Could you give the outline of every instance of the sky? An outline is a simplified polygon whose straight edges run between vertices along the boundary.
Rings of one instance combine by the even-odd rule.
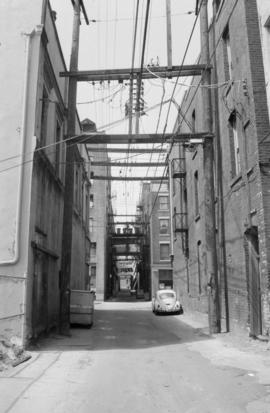
[[[137,0],[83,0],[91,24],[87,25],[82,19],[80,35],[79,62],[79,70],[121,69],[131,67],[135,14]],[[125,104],[129,98],[129,83],[107,82],[100,83],[78,82],[77,107],[80,119],[89,118],[96,123],[98,130],[104,130],[108,133],[128,133],[128,120],[122,121],[115,125],[111,124],[125,117]],[[162,80],[157,78],[144,82],[144,95],[146,114],[140,118],[140,133],[147,133],[164,132],[164,126],[167,120],[166,133],[172,132],[177,117],[177,104],[171,104],[170,109],[168,104],[162,106],[160,111],[160,103],[171,98],[175,84],[175,79]],[[167,65],[166,8],[166,0],[151,0],[144,64],[152,64]],[[195,18],[195,0],[171,0],[172,42],[172,65],[182,65],[185,51]],[[121,214],[135,214],[140,192],[140,183],[132,181],[112,181],[113,205],[115,212]],[[71,1],[67,0],[50,0],[51,6],[57,13],[56,23],[63,52],[68,68],[71,46],[73,11]],[[160,176],[164,173],[162,168],[145,168],[137,167],[129,168],[113,167],[112,176],[144,176],[147,181],[147,176]],[[145,14],[147,0],[140,0],[139,15],[134,67],[140,67]],[[184,63],[185,64],[194,64],[199,54],[200,45],[198,21]],[[177,85],[173,96],[176,102],[180,104],[184,91],[188,88],[183,84],[188,83],[188,78],[180,78]],[[163,157],[156,154],[138,155],[130,154],[132,161],[162,161]],[[110,154],[112,160],[126,160],[127,154]],[[157,105],[156,109],[150,110],[153,105]]]

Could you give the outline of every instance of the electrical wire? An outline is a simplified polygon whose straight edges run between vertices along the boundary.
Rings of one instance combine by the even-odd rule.
[[[109,20],[103,19],[93,19],[89,21],[93,23],[100,23],[113,22],[117,19],[107,19]],[[188,15],[194,14],[194,11],[186,11],[188,12],[180,13],[175,13],[170,16],[174,17]],[[118,18],[117,21],[129,21],[133,19],[129,17],[124,17],[122,18]],[[165,18],[167,16],[165,15],[161,15],[157,16],[152,16],[153,19]],[[141,20],[144,18],[142,17],[138,19]]]
[[[182,60],[177,78],[177,82],[180,76],[188,50],[190,46],[191,40],[193,36],[200,12],[201,6],[202,6],[202,2],[201,1],[199,8],[198,13],[193,24],[192,28],[185,50],[184,55]],[[163,135],[164,137],[166,131],[168,120],[169,115],[171,108],[171,106],[175,92],[177,84],[175,84],[172,92],[171,97],[169,100],[169,106],[167,112],[167,114],[163,131]],[[167,168],[164,168],[164,170],[160,183],[158,190],[153,203],[152,208],[150,212],[149,218],[151,217],[158,197],[158,195],[162,186],[163,181],[167,172]],[[168,153],[167,158],[168,158],[172,149],[173,145],[173,142]]]

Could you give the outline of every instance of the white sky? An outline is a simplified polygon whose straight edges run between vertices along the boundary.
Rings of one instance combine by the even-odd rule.
[[[84,0],[89,20],[98,20],[87,26],[83,21],[81,26],[79,60],[79,70],[86,70],[120,68],[131,68],[134,23],[136,0]],[[128,99],[128,81],[121,85],[116,82],[107,82],[92,84],[84,82],[79,84],[77,101],[80,119],[89,118],[96,123],[98,129],[105,130],[109,133],[128,133],[128,121],[124,121],[112,128],[104,126],[123,118],[125,114],[125,103]],[[166,13],[166,0],[151,0],[151,6],[145,57],[145,65],[158,59],[161,66],[167,66]],[[172,45],[173,65],[180,65],[182,60],[195,18],[195,0],[171,0],[172,20]],[[52,8],[57,12],[57,26],[61,44],[68,68],[71,44],[73,9],[70,0],[50,0]],[[140,190],[140,183],[129,181],[125,182],[113,181],[112,190],[114,195],[113,204],[117,214],[135,213]],[[156,104],[160,103],[164,92],[163,83],[165,88],[164,100],[170,99],[173,88],[173,80],[163,81],[156,79],[144,82],[144,98],[148,108]],[[162,133],[168,112],[168,105],[164,105],[159,122],[159,107],[141,118],[140,127],[141,133],[156,132],[158,126],[158,132]],[[140,0],[140,6],[135,63],[134,67],[140,67],[145,12],[147,0]],[[112,175],[143,176],[162,175],[163,169],[150,168],[131,168],[112,168]],[[195,63],[200,47],[198,23],[184,64]],[[166,132],[172,132],[177,113],[175,105],[171,105]],[[185,87],[178,85],[174,96],[176,101],[180,104]],[[131,161],[148,161],[151,155],[142,155],[136,156],[132,155]],[[125,159],[125,154],[111,154],[112,159]],[[154,153],[151,161],[163,159]],[[86,103],[94,100],[100,100],[95,103]],[[185,82],[186,78],[181,78],[179,82]],[[186,14],[191,10],[193,14]]]

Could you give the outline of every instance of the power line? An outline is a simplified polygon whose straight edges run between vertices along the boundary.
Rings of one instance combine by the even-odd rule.
[[[181,73],[181,68],[183,67],[186,56],[189,48],[194,31],[197,23],[202,3],[203,2],[201,2],[198,13],[197,13],[188,41],[184,54],[177,78],[177,82]],[[177,83],[174,86],[172,94],[170,99],[169,100],[169,105],[166,118],[165,125],[163,131],[163,136],[165,135],[170,109],[171,111],[171,105],[176,88]],[[149,218],[151,217],[154,210],[155,205],[165,176],[166,170],[164,168],[164,172],[162,177],[160,183],[152,208],[150,212]],[[173,141],[172,143],[167,156],[168,158],[170,154],[173,146]]]

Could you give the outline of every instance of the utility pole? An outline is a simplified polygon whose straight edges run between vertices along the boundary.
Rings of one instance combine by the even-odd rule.
[[[166,0],[166,13],[167,31],[167,58],[168,68],[169,70],[172,69],[172,42],[171,23],[171,0]]]
[[[133,96],[134,76],[133,72],[134,70],[135,54],[136,48],[137,30],[138,22],[139,4],[140,0],[137,0],[136,13],[134,30],[133,47],[132,56],[131,71],[130,80],[129,101],[129,134],[132,134],[133,128],[132,129],[133,111]]]
[[[73,210],[74,182],[74,168],[75,152],[76,146],[68,141],[67,140],[66,149],[65,189],[64,200],[64,219],[63,228],[62,251],[62,269],[60,291],[60,332],[63,334],[69,334],[70,294],[71,265],[72,259],[72,232]],[[70,62],[70,70],[74,71],[78,70],[79,37],[80,31],[80,0],[74,0],[73,9],[74,7],[73,27],[72,42]],[[77,85],[77,78],[69,78],[68,103],[67,138],[74,136],[76,131],[76,107]]]
[[[144,30],[143,42],[141,60],[140,72],[137,76],[137,88],[136,109],[136,117],[135,130],[135,134],[138,135],[139,133],[139,127],[140,109],[141,89],[142,78],[142,74],[144,67],[144,59],[146,43],[147,31],[149,15],[150,7],[150,0],[147,0],[146,11],[145,21]]]
[[[215,205],[214,188],[214,173],[213,164],[214,158],[213,137],[206,137],[204,141],[204,195],[205,217],[205,242],[207,266],[208,288],[208,306],[209,330],[210,334],[221,332],[220,313],[217,262],[216,239]],[[209,46],[208,15],[207,8],[208,0],[202,0],[200,10],[201,51],[201,63],[209,66],[210,60]],[[204,112],[204,125],[207,132],[211,133],[212,129],[211,96],[210,88],[202,87],[202,93]],[[211,81],[210,70],[206,69],[202,75],[202,86],[210,85]]]

